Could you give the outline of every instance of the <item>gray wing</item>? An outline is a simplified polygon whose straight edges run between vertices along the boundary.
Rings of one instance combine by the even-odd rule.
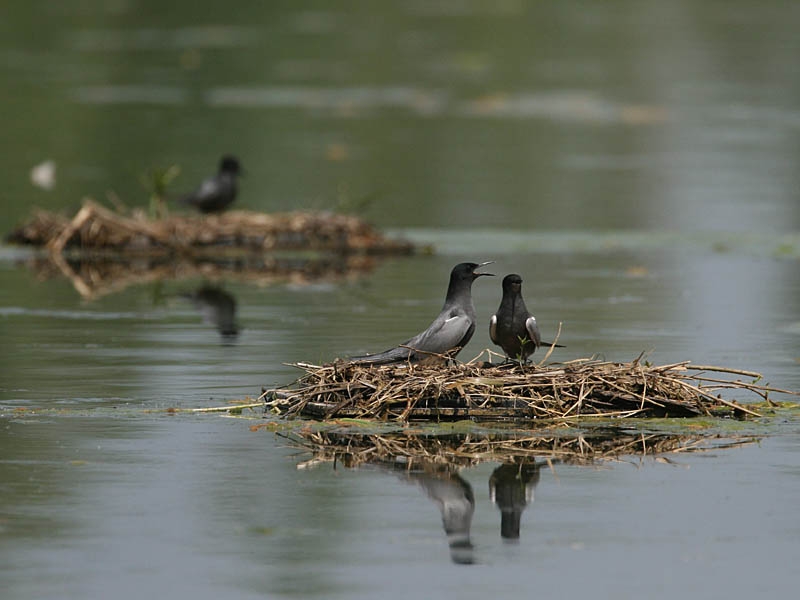
[[[535,317],[531,316],[526,320],[525,325],[526,329],[530,338],[534,343],[537,349],[541,344],[541,340],[540,333]]]
[[[458,346],[473,325],[471,318],[465,314],[460,313],[450,316],[439,316],[428,329],[408,341],[408,345],[416,349],[432,353],[443,354]]]
[[[210,178],[203,181],[199,188],[191,195],[198,200],[203,200],[215,197],[220,194],[220,184],[215,178]]]
[[[377,354],[351,357],[350,362],[366,364],[384,364],[406,360],[414,353],[407,348],[413,348],[424,353],[445,354],[462,343],[474,326],[473,320],[463,312],[453,312],[441,313],[427,329],[396,347]],[[418,356],[417,359],[423,359],[425,356]]]

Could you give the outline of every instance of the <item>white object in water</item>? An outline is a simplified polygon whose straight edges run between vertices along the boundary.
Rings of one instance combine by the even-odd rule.
[[[55,161],[48,159],[32,168],[30,172],[30,177],[31,183],[35,186],[48,191],[54,189],[56,182],[56,165]]]

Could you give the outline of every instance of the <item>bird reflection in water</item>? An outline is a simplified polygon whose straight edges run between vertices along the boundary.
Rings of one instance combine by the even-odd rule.
[[[182,296],[191,301],[197,310],[201,313],[204,322],[215,327],[218,331],[224,344],[228,345],[236,342],[239,332],[238,326],[236,322],[236,312],[237,306],[236,299],[229,293],[215,286],[204,285],[192,292],[187,293]]]
[[[501,537],[506,541],[518,541],[520,536],[520,526],[521,516],[528,504],[532,504],[534,497],[534,489],[540,478],[540,464],[534,463],[507,463],[500,466],[495,469],[489,479],[489,488],[491,501],[501,510]]]
[[[438,505],[441,513],[444,530],[447,536],[452,562],[460,564],[474,564],[473,546],[470,539],[470,529],[474,511],[475,502],[471,485],[458,474],[450,470],[433,470],[435,471],[413,472],[409,473],[409,479],[418,483],[424,490],[432,501]]]
[[[369,434],[346,432],[335,430],[299,430],[294,435],[277,434],[307,452],[311,451],[313,457],[298,464],[303,469],[331,462],[335,471],[338,464],[349,469],[373,468],[419,487],[438,508],[450,550],[451,561],[460,564],[474,564],[478,562],[471,537],[471,528],[475,510],[475,497],[472,486],[460,473],[479,464],[481,460],[464,460],[464,444],[468,437],[474,443],[475,437],[460,435],[426,436],[408,432],[389,434]],[[525,452],[525,456],[510,454],[512,438],[501,439],[505,454],[486,457],[497,465],[488,478],[490,502],[501,511],[500,533],[503,542],[515,542],[520,539],[521,517],[526,508],[533,503],[535,486],[539,483],[541,467],[554,459],[539,463],[531,455],[531,439],[526,435],[517,447],[520,453]]]

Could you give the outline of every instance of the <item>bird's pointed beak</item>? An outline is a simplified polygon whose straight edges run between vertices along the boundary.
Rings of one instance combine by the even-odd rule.
[[[494,264],[495,261],[485,261],[487,262],[480,263],[476,269],[473,273],[474,277],[487,276],[494,276],[494,274],[493,273],[481,272],[477,272],[477,269],[481,269],[480,268],[490,264]]]

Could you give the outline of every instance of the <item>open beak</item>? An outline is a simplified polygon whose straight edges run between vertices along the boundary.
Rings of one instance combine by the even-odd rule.
[[[473,276],[476,278],[482,276],[494,276],[494,274],[493,273],[481,272],[477,272],[477,269],[490,264],[492,264],[496,261],[488,261],[486,262],[480,263],[476,269],[476,271],[473,271]]]

